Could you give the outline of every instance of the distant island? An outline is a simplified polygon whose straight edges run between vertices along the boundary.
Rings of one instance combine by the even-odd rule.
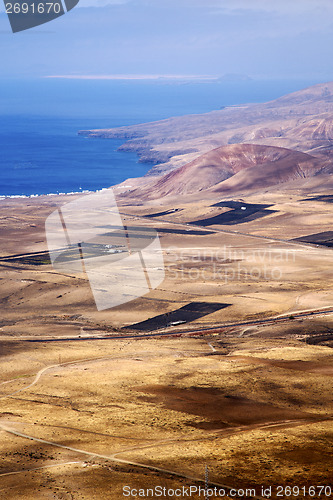
[[[189,75],[167,74],[128,74],[94,75],[77,75],[49,75],[44,78],[65,79],[92,80],[111,80],[120,81],[125,80],[132,81],[158,81],[162,80],[173,81],[195,81],[204,82],[202,81],[215,82],[221,80],[221,77],[209,75]]]

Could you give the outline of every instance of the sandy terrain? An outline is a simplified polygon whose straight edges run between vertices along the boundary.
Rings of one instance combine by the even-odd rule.
[[[1,444],[0,492],[8,498],[41,499],[121,499],[123,485],[145,488],[159,485],[171,488],[204,484],[205,466],[209,468],[209,482],[231,488],[255,488],[257,497],[261,496],[261,486],[332,484],[332,321],[332,249],[324,245],[290,242],[296,238],[329,231],[332,218],[332,203],[310,200],[305,190],[254,194],[242,203],[268,205],[271,211],[247,221],[223,225],[210,220],[233,209],[215,205],[223,200],[217,196],[209,200],[190,199],[181,204],[163,200],[148,207],[124,205],[120,207],[124,224],[158,228],[164,253],[167,279],[146,296],[108,311],[97,312],[85,275],[64,274],[52,268],[48,257],[44,231],[44,220],[66,197],[0,201],[1,233],[0,328],[0,420]],[[156,333],[156,327],[160,333],[183,333],[173,337],[134,338],[139,334]],[[186,315],[186,323],[170,327],[170,318]],[[113,336],[127,336],[123,339],[87,340],[83,337]],[[59,342],[30,342],[51,338]],[[216,328],[209,332],[200,329]],[[311,498],[307,491],[303,498]]]

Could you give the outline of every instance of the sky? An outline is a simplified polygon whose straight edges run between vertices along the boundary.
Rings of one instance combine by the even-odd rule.
[[[333,0],[111,0],[80,0],[78,6],[65,15],[40,27],[13,34],[3,7],[0,14],[1,76],[22,78],[55,75],[179,74],[221,76],[227,74],[247,75],[255,79],[307,79],[319,82],[333,80]]]

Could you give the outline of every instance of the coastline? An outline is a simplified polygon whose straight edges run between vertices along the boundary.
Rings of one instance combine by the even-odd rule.
[[[0,195],[0,203],[5,201],[12,200],[35,200],[48,199],[52,198],[57,199],[63,197],[67,198],[68,197],[93,194],[100,193],[106,190],[111,189],[120,189],[122,191],[129,188],[133,186],[122,186],[123,183],[118,183],[120,184],[113,185],[99,189],[95,190],[86,190],[65,192],[53,193],[47,193],[27,195]],[[137,178],[140,179],[145,176]],[[127,181],[126,178],[123,182]]]
[[[102,189],[94,191],[90,190],[75,191],[66,193],[64,192],[57,193],[53,193],[26,195],[0,195],[0,201],[11,199],[31,199],[45,197],[49,197],[68,196],[84,194],[89,194],[103,191],[105,189],[110,189],[108,188],[102,188]]]
[[[106,122],[105,116],[76,123],[79,117],[65,119],[66,135],[62,135],[64,124],[50,115],[43,119],[43,128],[47,119],[48,129],[57,142],[56,146],[61,153],[58,161],[55,155],[45,159],[39,155],[39,145],[35,138],[38,123],[33,119],[28,147],[31,151],[31,140],[34,145],[32,156],[37,166],[32,163],[32,168],[40,168],[44,178],[41,184],[38,179],[32,186],[27,179],[27,170],[33,160],[25,161],[24,148],[21,156],[14,154],[9,158],[9,165],[13,168],[18,169],[0,191],[0,201],[7,199],[30,199],[42,196],[76,195],[92,193],[102,189],[126,183],[127,179],[141,179],[163,175],[192,161],[216,147],[236,142],[254,143],[290,147],[295,145],[283,137],[252,138],[253,128],[260,128],[259,121],[269,122],[279,117],[272,116],[272,105],[277,116],[284,111],[281,101],[265,103],[250,101],[248,97],[257,97],[257,92],[250,96],[243,89],[244,101],[236,93],[219,110],[221,88],[213,94],[212,104],[215,108],[205,105],[207,111],[201,111],[197,100],[189,100],[186,107],[180,104],[168,87],[161,87],[164,93],[173,106],[168,111],[168,118],[154,118],[157,93],[146,112],[141,117],[142,107],[148,94],[145,87],[139,86],[134,108],[126,101],[121,113],[115,106],[114,117]],[[74,170],[81,183],[73,182],[65,183],[54,180],[54,171],[61,181],[61,176],[65,177],[71,165],[75,166]],[[88,138],[107,138],[112,140],[99,142],[89,141],[77,142],[77,136]],[[15,131],[18,123],[23,131],[22,123],[13,116],[11,127]],[[48,171],[53,175],[52,182],[48,182]],[[200,85],[194,95],[201,97]],[[119,97],[128,96],[127,87]],[[101,164],[95,160],[100,153]],[[125,120],[123,113],[133,118]],[[3,131],[9,134],[7,124]],[[163,106],[158,114],[164,115]],[[140,121],[136,124],[139,109]],[[294,109],[294,119],[299,117]],[[283,126],[283,120],[277,126]],[[119,141],[113,146],[113,140]],[[41,138],[43,144],[45,133]],[[123,120],[129,123],[124,126]],[[67,142],[63,143],[64,136]],[[260,88],[259,82],[256,87]]]

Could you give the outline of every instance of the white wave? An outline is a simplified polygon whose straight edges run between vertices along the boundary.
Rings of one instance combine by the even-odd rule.
[[[86,190],[77,191],[65,192],[51,193],[43,194],[21,195],[0,195],[0,201],[4,200],[5,199],[28,199],[41,197],[48,196],[67,196],[81,194],[87,194],[101,192],[110,188],[102,188],[102,189],[94,191]]]

